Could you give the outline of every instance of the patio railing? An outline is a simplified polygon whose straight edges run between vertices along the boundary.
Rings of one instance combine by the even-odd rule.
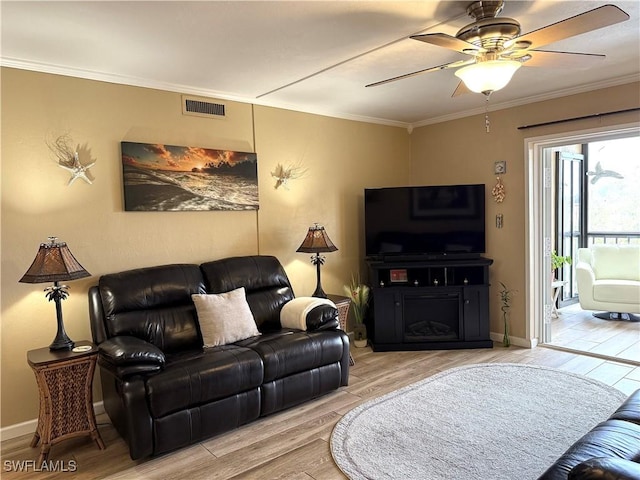
[[[588,246],[595,244],[618,244],[622,245],[629,244],[640,244],[640,233],[632,232],[618,232],[614,233],[608,232],[589,232],[587,235]]]

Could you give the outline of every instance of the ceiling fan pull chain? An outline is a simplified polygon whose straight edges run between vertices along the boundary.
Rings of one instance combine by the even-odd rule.
[[[490,91],[489,93],[485,93],[486,102],[485,103],[485,123],[486,133],[490,133],[490,128],[489,111],[488,109],[489,105]]]

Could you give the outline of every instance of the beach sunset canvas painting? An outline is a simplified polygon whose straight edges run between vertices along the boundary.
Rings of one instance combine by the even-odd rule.
[[[227,210],[238,211],[258,209],[257,156],[253,153],[192,147],[126,142],[121,142],[125,211],[194,211]]]

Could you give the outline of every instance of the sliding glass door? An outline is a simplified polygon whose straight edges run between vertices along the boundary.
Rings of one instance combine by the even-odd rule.
[[[554,241],[556,253],[561,256],[567,256],[573,259],[577,259],[577,249],[585,245],[584,232],[585,205],[584,198],[584,180],[586,171],[584,155],[562,151],[557,151],[556,156],[556,185],[555,190],[556,194],[555,237]],[[565,265],[556,272],[557,281],[564,282],[558,300],[558,307],[562,307],[577,301],[577,288],[575,284],[575,278],[573,264]]]

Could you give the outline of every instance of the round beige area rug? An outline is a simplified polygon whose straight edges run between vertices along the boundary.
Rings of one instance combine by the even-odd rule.
[[[628,396],[603,383],[580,375],[545,367],[517,364],[476,364],[447,370],[422,381],[363,404],[346,414],[335,427],[331,439],[331,452],[338,466],[351,479],[454,480],[519,480],[536,479],[573,443],[594,426],[607,418]]]

